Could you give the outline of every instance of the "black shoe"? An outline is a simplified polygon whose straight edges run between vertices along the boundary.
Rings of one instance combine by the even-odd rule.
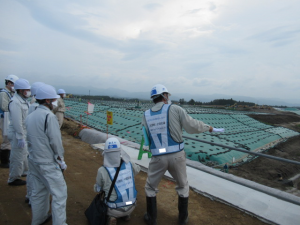
[[[13,182],[9,182],[8,185],[15,186],[17,186],[26,185],[26,181],[19,179],[14,180]]]
[[[28,197],[25,197],[25,203],[29,203],[29,201],[30,201]]]
[[[2,164],[1,162],[0,167],[3,168],[9,168],[9,164],[8,163],[6,164]]]
[[[147,213],[145,213],[144,218],[145,222],[149,225],[156,225],[157,223],[157,210],[156,201],[156,197],[146,197],[147,205]]]
[[[186,197],[178,197],[178,209],[179,213],[178,220],[180,225],[185,225],[188,221],[188,197],[184,198]]]
[[[6,149],[2,150],[0,152],[0,158],[1,162],[0,167],[3,168],[9,168],[9,164],[10,150]]]
[[[45,224],[52,219],[52,214],[48,214],[48,216],[44,222],[39,225],[44,225]]]

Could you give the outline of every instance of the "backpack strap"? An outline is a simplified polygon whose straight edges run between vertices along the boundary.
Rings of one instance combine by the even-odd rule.
[[[123,160],[121,158],[120,161],[120,166],[118,167],[115,175],[111,185],[110,188],[107,198],[107,201],[109,201],[110,196],[112,192],[114,186],[120,170]]]

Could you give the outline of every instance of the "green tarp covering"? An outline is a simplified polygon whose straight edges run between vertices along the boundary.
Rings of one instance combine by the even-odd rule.
[[[247,116],[250,112],[244,112],[232,111],[194,107],[185,108],[191,117],[217,128],[225,128],[225,133],[211,133],[207,132],[199,134],[188,134],[183,130],[183,135],[190,137],[196,138],[214,143],[218,143],[223,145],[245,149],[252,151],[262,148],[271,143],[298,135],[300,133],[281,127],[275,127],[261,123]],[[153,103],[141,104],[137,107],[137,103],[131,103],[111,101],[107,101],[91,102],[95,105],[93,113],[89,115],[86,113],[87,109],[87,102],[70,99],[65,99],[65,104],[67,108],[66,116],[78,121],[80,121],[80,115],[82,115],[82,122],[87,125],[101,131],[106,132],[107,127],[106,120],[106,112],[109,111],[113,112],[113,125],[108,125],[108,132],[112,134],[133,142],[140,143],[142,138],[141,123],[143,112],[153,106]],[[233,159],[246,161],[252,157],[251,155],[221,147],[215,146],[187,139],[185,139],[185,151],[189,159],[202,162],[203,163],[212,162],[215,164],[223,164],[227,162],[231,163]]]

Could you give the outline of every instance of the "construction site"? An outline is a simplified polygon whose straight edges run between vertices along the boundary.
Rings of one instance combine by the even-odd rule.
[[[217,128],[225,128],[225,133],[217,134],[207,132],[193,135],[183,132],[187,162],[188,179],[190,187],[189,224],[299,224],[300,218],[300,154],[299,150],[300,142],[300,110],[293,108],[277,109],[270,107],[253,107],[249,110],[235,110],[182,105],[191,117]],[[66,106],[65,119],[62,128],[62,137],[65,150],[65,158],[68,168],[65,172],[65,178],[68,188],[67,213],[67,224],[88,224],[84,212],[95,195],[93,188],[98,168],[103,164],[102,152],[104,143],[107,137],[115,136],[120,140],[123,149],[131,156],[131,160],[141,166],[142,170],[135,179],[138,192],[138,206],[131,217],[131,222],[118,221],[118,224],[144,224],[143,217],[146,210],[146,198],[144,188],[147,176],[147,170],[151,155],[148,151],[148,147],[143,145],[143,135],[141,129],[141,122],[144,111],[152,107],[154,103],[144,103],[140,104],[117,101],[89,101],[82,99],[69,98],[64,100]],[[31,210],[25,202],[26,187],[11,187],[7,185],[8,169],[1,169],[0,198],[0,224],[30,224],[31,218]],[[178,215],[176,185],[170,175],[166,173],[159,186],[158,203],[158,224],[176,224]],[[258,154],[263,154],[275,158],[267,158]],[[108,125],[108,114],[112,120]],[[20,216],[14,216],[17,209]],[[227,163],[228,171],[223,170]],[[277,159],[286,159],[282,161]]]

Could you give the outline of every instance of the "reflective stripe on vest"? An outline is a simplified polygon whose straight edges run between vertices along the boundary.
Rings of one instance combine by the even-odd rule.
[[[133,171],[132,170],[132,166],[130,162],[127,163],[123,162],[120,170],[115,184],[114,187],[117,194],[117,199],[114,201],[107,201],[106,203],[108,207],[113,208],[117,208],[127,206],[134,204],[136,200],[137,192],[135,187]],[[117,168],[113,168],[105,167],[112,181],[114,177],[116,172]]]
[[[149,136],[150,142],[150,148],[152,155],[157,156],[155,155],[160,155],[178,152],[184,149],[184,143],[182,142],[178,142],[174,141],[170,134],[169,129],[169,109],[170,105],[168,104],[164,104],[162,108],[158,111],[154,112],[150,109],[145,112],[145,117],[148,129]]]

